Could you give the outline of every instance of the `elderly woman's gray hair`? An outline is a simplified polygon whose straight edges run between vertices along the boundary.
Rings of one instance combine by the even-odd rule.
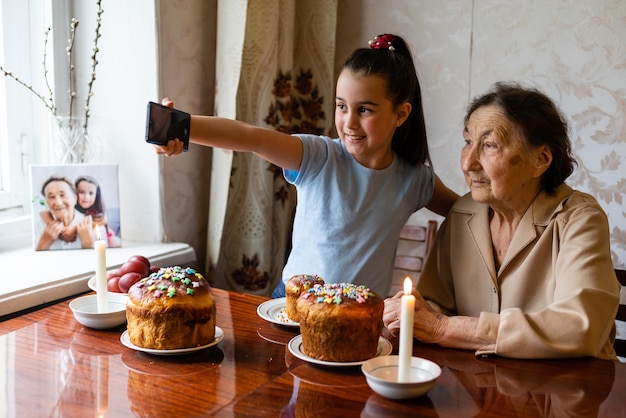
[[[74,194],[75,195],[77,194],[76,189],[74,185],[74,182],[68,178],[64,176],[56,175],[52,175],[46,180],[44,182],[41,189],[41,194],[45,197],[46,195],[45,190],[48,185],[49,184],[53,182],[58,181],[67,183],[71,190]]]
[[[524,87],[518,84],[500,82],[493,85],[488,92],[474,99],[469,106],[464,121],[467,125],[470,115],[479,108],[490,105],[497,105],[521,133],[522,137],[530,148],[546,145],[550,148],[553,160],[547,171],[542,176],[541,187],[546,193],[553,194],[556,188],[563,183],[573,172],[577,164],[571,153],[571,144],[568,134],[568,123],[555,104],[548,96],[536,89]]]

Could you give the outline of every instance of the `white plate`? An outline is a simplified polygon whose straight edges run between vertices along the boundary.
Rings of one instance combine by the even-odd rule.
[[[208,344],[202,346],[179,349],[167,349],[165,350],[145,348],[134,345],[130,340],[127,329],[123,332],[120,338],[122,344],[129,348],[147,353],[149,354],[166,356],[187,354],[208,348],[217,344],[224,338],[224,333],[222,329],[216,326],[215,329],[215,336],[213,341]]]
[[[289,350],[293,355],[302,360],[319,365],[339,367],[360,366],[367,360],[352,362],[338,362],[318,360],[309,356],[303,352],[301,348],[302,342],[302,335],[298,335],[291,340],[288,345]],[[392,352],[392,346],[390,342],[383,337],[380,337],[378,342],[377,353],[372,357],[386,356]]]
[[[257,309],[257,313],[261,318],[270,322],[284,326],[293,327],[299,327],[299,323],[288,318],[285,310],[286,306],[286,297],[271,299],[260,304]]]
[[[88,287],[92,290],[97,292],[96,279],[95,275],[88,280]],[[113,292],[107,292],[110,293],[114,293],[123,295],[127,295],[127,293]]]

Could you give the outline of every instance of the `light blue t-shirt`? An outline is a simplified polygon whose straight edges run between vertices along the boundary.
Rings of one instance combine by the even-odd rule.
[[[426,205],[432,197],[435,177],[432,168],[425,165],[411,166],[407,164],[396,155],[391,165],[383,170],[373,170],[360,165],[346,149],[341,140],[312,135],[297,135],[302,141],[304,149],[302,163],[299,171],[282,170],[286,180],[297,187],[297,205],[293,228],[292,249],[282,275],[283,283],[296,274],[320,275],[326,282],[350,282],[360,285],[366,285],[383,297],[387,295],[391,284],[395,254],[400,230],[412,213]]]

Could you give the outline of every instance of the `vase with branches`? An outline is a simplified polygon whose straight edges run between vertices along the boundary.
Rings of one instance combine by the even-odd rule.
[[[79,22],[76,18],[72,18],[69,24],[69,36],[66,47],[67,67],[67,73],[69,78],[68,101],[68,112],[63,115],[58,115],[54,92],[49,79],[47,48],[50,36],[51,28],[47,28],[44,34],[44,45],[43,68],[46,91],[45,95],[35,89],[33,85],[24,81],[0,64],[0,72],[26,88],[38,98],[51,113],[52,119],[52,134],[54,154],[58,163],[82,163],[89,162],[96,154],[97,145],[94,141],[93,136],[89,135],[88,126],[90,115],[90,101],[93,94],[93,87],[96,77],[96,70],[99,50],[98,43],[101,36],[101,17],[103,13],[102,0],[96,0],[97,14],[94,42],[91,57],[91,74],[88,84],[83,111],[79,113],[75,110],[76,102],[75,80],[76,76],[75,49],[76,34]]]

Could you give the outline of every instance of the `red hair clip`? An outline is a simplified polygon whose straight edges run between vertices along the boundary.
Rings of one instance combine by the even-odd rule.
[[[377,36],[372,40],[369,41],[369,44],[372,49],[381,49],[385,48],[393,52],[395,49],[393,45],[397,39],[394,35],[386,34],[382,34],[384,35]]]

